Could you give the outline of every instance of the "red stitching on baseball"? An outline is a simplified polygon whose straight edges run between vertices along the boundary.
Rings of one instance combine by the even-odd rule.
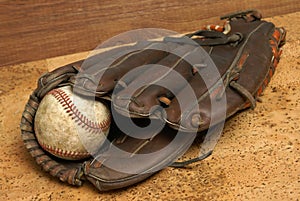
[[[45,150],[54,155],[62,157],[68,157],[76,159],[80,159],[85,158],[90,156],[90,153],[86,152],[77,152],[64,150],[54,147],[51,146],[39,141],[40,146]]]
[[[63,90],[58,88],[51,91],[48,93],[54,96],[66,111],[73,120],[80,126],[89,132],[94,133],[99,133],[104,132],[108,130],[110,125],[110,114],[107,119],[106,119],[101,122],[94,122],[90,120],[79,111],[70,98]]]

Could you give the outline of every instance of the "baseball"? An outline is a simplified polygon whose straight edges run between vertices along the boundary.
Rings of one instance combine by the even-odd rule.
[[[73,93],[70,86],[63,87],[54,89],[47,94],[41,101],[34,120],[34,128],[37,139],[42,148],[53,155],[60,158],[70,160],[78,160],[88,158],[98,150],[104,142],[109,131],[111,120],[111,116],[109,111],[105,104],[91,99],[86,99]]]

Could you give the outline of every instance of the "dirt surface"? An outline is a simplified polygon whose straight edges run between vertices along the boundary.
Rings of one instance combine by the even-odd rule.
[[[14,66],[0,67],[0,135],[1,139],[0,144],[0,200],[273,200],[299,200],[300,196],[300,64],[300,53],[299,49],[300,43],[299,24],[300,12],[279,16],[267,20],[273,21],[278,26],[284,26],[288,31],[287,40],[281,60],[273,78],[262,97],[263,102],[257,104],[256,110],[246,110],[227,121],[221,138],[212,156],[201,162],[193,164],[184,169],[166,168],[146,181],[134,186],[113,192],[99,193],[92,185],[87,182],[80,188],[70,186],[60,182],[41,170],[31,157],[24,146],[21,138],[19,124],[25,104],[30,94],[35,88],[38,77],[48,69],[75,58],[74,56],[40,61]],[[197,150],[194,146],[188,154],[198,155]]]

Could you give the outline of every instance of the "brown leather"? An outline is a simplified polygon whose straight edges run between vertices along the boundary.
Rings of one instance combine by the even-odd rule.
[[[158,42],[145,41],[131,46],[120,47],[94,56],[85,61],[81,61],[67,65],[44,75],[39,79],[37,88],[30,97],[25,107],[20,126],[24,143],[29,152],[43,169],[64,182],[74,185],[81,185],[86,179],[92,183],[101,191],[121,188],[140,182],[166,166],[170,165],[187,150],[197,135],[205,135],[206,129],[213,124],[218,124],[238,111],[250,107],[254,108],[256,101],[272,77],[281,54],[281,48],[285,40],[285,29],[275,27],[272,23],[261,20],[261,14],[256,11],[246,11],[228,15],[223,18],[228,20],[227,24],[231,29],[223,32],[201,30],[181,38],[167,37],[162,41]],[[33,121],[40,101],[51,89],[65,85],[73,85],[75,92],[85,96],[96,96],[106,100],[113,105],[112,110],[122,122],[126,122],[131,117],[137,125],[147,126],[148,117],[153,118],[152,123],[159,125],[162,121],[167,123],[160,132],[149,130],[134,132],[134,136],[120,130],[113,119],[108,141],[94,157],[84,161],[73,162],[61,160],[51,156],[40,147],[35,136]],[[200,57],[195,58],[193,54],[186,56],[184,60],[181,55],[189,51],[191,47],[198,48],[199,44],[210,57]],[[159,64],[166,68],[147,68],[139,69],[137,74],[123,77],[126,73],[146,64]],[[137,89],[134,84],[153,79],[157,81]],[[106,60],[110,55],[114,56],[112,65],[107,66],[100,62]],[[209,75],[211,68],[215,65],[221,77]],[[171,68],[185,79],[178,79],[176,74],[167,72]],[[196,98],[186,94],[190,87],[195,93]],[[130,113],[127,117],[126,107],[129,103]],[[157,104],[161,106],[159,110],[155,110]],[[119,53],[124,51],[125,55],[120,56]],[[149,73],[152,69],[156,69],[154,73]],[[165,112],[161,111],[162,106]]]
[[[121,58],[110,67],[106,68],[104,74],[98,73],[103,69],[92,70],[94,82],[91,81],[91,76],[86,77],[83,75],[75,86],[81,91],[78,92],[87,95],[88,88],[96,88],[96,94],[100,96],[111,96],[112,90],[119,80],[122,85],[117,85],[117,93],[114,94],[113,103],[116,108],[123,114],[127,112],[126,105],[129,105],[130,117],[141,117],[150,116],[154,113],[153,106],[159,105],[165,107],[166,116],[160,116],[173,127],[177,129],[181,126],[185,130],[196,130],[201,131],[207,129],[211,122],[212,117],[214,117],[214,124],[224,119],[218,110],[211,111],[210,102],[213,101],[218,105],[218,99],[226,98],[227,102],[226,111],[226,117],[233,115],[239,110],[249,107],[249,101],[254,108],[258,94],[258,90],[262,87],[264,88],[266,84],[270,79],[269,75],[273,73],[278,62],[280,48],[284,41],[285,33],[284,29],[275,27],[273,23],[260,20],[257,11],[247,12],[231,16],[229,22],[231,29],[228,34],[219,33],[215,31],[199,31],[188,35],[189,37],[201,36],[192,39],[197,43],[208,53],[216,66],[222,79],[209,75],[209,78],[205,78],[206,70],[212,67],[209,61],[204,61],[207,67],[202,67],[194,73],[195,67],[181,58],[169,52],[157,50],[145,49],[140,52],[136,52],[125,55],[126,59],[120,62]],[[154,64],[152,63],[171,68],[182,76],[184,80],[179,80],[171,73],[167,73],[165,68],[158,69],[153,73],[147,69],[132,77],[121,78],[123,75],[133,69],[144,64]],[[198,102],[192,107],[190,97],[186,97],[186,89],[191,86],[195,92]],[[137,90],[134,86],[144,80],[154,80],[154,82]],[[173,49],[180,51],[187,44],[174,42]],[[224,83],[225,93],[221,90],[217,91],[217,83],[221,81]],[[85,65],[83,70],[89,73],[92,66]],[[195,116],[199,116],[200,122],[196,123],[192,120]],[[275,39],[273,35],[276,32],[280,32],[280,37]],[[160,101],[166,98],[169,99],[167,107],[164,102]],[[179,96],[184,105],[180,106],[178,102]],[[276,44],[273,50],[271,43]],[[203,75],[207,83],[204,82],[202,75]],[[206,93],[210,90],[213,94]],[[130,98],[127,94],[133,94]],[[164,43],[168,45],[171,43]]]

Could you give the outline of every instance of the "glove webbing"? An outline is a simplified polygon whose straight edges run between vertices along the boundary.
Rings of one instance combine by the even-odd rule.
[[[44,170],[49,173],[53,176],[59,178],[61,181],[66,182],[72,185],[81,186],[83,181],[81,180],[83,173],[81,166],[73,167],[67,167],[54,160],[42,149],[37,140],[34,131],[34,118],[40,102],[43,96],[47,94],[52,89],[64,84],[68,81],[69,77],[77,73],[77,71],[73,65],[69,65],[58,69],[50,73],[46,73],[39,79],[37,88],[32,94],[29,99],[23,112],[20,126],[21,130],[22,138],[25,145],[29,152],[35,160],[37,164],[41,165]]]

